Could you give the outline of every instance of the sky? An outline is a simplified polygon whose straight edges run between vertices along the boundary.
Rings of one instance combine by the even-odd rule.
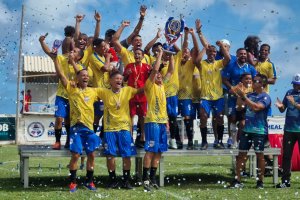
[[[0,80],[2,80],[0,94],[0,114],[16,114],[18,65],[20,38],[21,17],[22,3],[25,7],[24,17],[23,46],[22,55],[44,55],[38,41],[39,36],[48,32],[47,41],[50,47],[55,39],[63,39],[65,25],[75,25],[74,15],[79,14],[85,14],[85,18],[81,24],[81,31],[89,35],[93,35],[95,23],[93,16],[96,9],[102,15],[100,37],[103,38],[106,30],[110,28],[117,29],[122,20],[130,20],[131,24],[122,34],[121,39],[127,37],[138,22],[139,14],[139,7],[143,4],[148,7],[141,34],[144,46],[155,37],[158,27],[163,29],[168,18],[173,17],[179,19],[182,14],[187,27],[194,27],[196,18],[201,19],[203,25],[202,31],[210,43],[225,38],[231,42],[231,54],[235,54],[236,49],[243,47],[243,42],[248,35],[258,35],[263,43],[271,44],[271,52],[270,57],[276,68],[278,77],[276,84],[271,87],[270,95],[274,104],[277,96],[282,99],[286,91],[291,88],[292,76],[296,73],[300,73],[299,67],[300,63],[300,42],[299,38],[300,32],[300,3],[296,0],[253,0],[249,1],[239,0],[154,0],[150,1],[146,0],[60,0],[0,0]],[[273,115],[280,115],[277,110],[273,105]],[[160,41],[165,43],[165,38],[161,37]]]

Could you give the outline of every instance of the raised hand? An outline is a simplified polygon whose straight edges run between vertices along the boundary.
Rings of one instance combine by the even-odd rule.
[[[130,21],[126,20],[123,20],[121,25],[124,27],[126,27],[130,25]]]
[[[286,96],[286,97],[291,104],[294,105],[295,104],[295,100],[293,96],[291,95],[290,95]]]
[[[45,41],[46,36],[45,35],[41,35],[39,38],[39,42],[41,43]]]
[[[158,28],[157,35],[156,33],[156,38],[160,38],[162,34],[161,33],[161,28]]]
[[[76,22],[80,22],[84,19],[85,15],[83,14],[78,14],[75,16]]]
[[[95,14],[94,17],[97,22],[100,22],[101,21],[101,17],[100,13],[95,10]]]
[[[196,31],[201,31],[202,26],[201,21],[200,19],[196,19],[195,23]]]
[[[145,17],[147,8],[146,5],[141,5],[140,10],[140,15],[142,18]]]

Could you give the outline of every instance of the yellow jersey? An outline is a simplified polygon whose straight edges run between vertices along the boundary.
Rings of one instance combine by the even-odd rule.
[[[257,62],[256,66],[255,64],[255,69],[256,69],[258,73],[265,75],[268,79],[272,78],[276,78],[276,70],[274,65],[271,61],[267,60],[263,62]],[[266,92],[269,93],[269,85],[267,85],[267,87],[265,89]]]
[[[68,63],[68,55],[58,55],[57,58],[64,75],[70,81],[75,81],[76,83],[76,74],[73,66]],[[57,86],[57,91],[56,95],[62,97],[66,99],[68,99],[68,95],[66,91],[66,90],[62,84],[60,80],[59,79],[58,88]],[[83,69],[83,66],[79,64],[77,64],[79,70]]]
[[[222,79],[221,75],[221,71],[223,68],[223,62],[222,60],[214,61],[213,63],[209,63],[206,59],[201,62],[200,77],[201,75],[201,97],[202,99],[211,100],[217,100],[223,97]]]
[[[89,65],[89,59],[91,55],[92,55],[94,51],[93,50],[93,45],[89,45],[84,51],[84,55],[82,59],[80,61],[84,66],[88,67]]]
[[[200,103],[201,95],[201,81],[200,74],[198,68],[195,68],[194,71],[193,76],[192,80],[193,79],[192,96],[192,102],[195,103]]]
[[[166,104],[166,97],[163,85],[160,86],[156,84],[149,79],[148,79],[145,84],[144,90],[147,100],[148,106],[147,113],[145,119],[145,123],[153,122],[156,123],[167,123],[168,119]]]
[[[91,130],[93,130],[94,112],[94,103],[97,99],[98,96],[101,95],[101,91],[97,88],[92,88],[88,87],[83,90],[77,87],[71,86],[70,82],[69,82],[66,88],[67,93],[69,97],[70,110],[71,126],[75,125],[77,123],[81,123],[83,124]]]
[[[191,59],[187,61],[183,64],[181,62],[181,56],[180,59],[178,57],[176,64],[178,67],[179,88],[178,95],[178,99],[182,100],[185,99],[192,99],[193,95],[193,77],[195,66],[192,60],[193,59]]]
[[[130,63],[134,63],[135,61],[134,56],[134,52],[129,50],[122,46],[122,48],[120,54],[121,59],[123,64],[125,65],[123,66],[127,66]],[[144,59],[143,57],[142,63],[144,63],[150,65],[153,63],[150,63],[150,59],[148,55],[144,54]]]
[[[95,52],[91,55],[90,60],[90,68],[92,69],[94,77],[93,80],[93,87],[99,87],[106,88],[110,88],[109,79],[109,73],[101,70],[105,63],[105,57],[101,56]]]
[[[128,86],[121,88],[121,89],[119,93],[114,93],[111,89],[103,88],[97,88],[101,90],[101,95],[100,93],[99,98],[103,101],[104,105],[104,132],[110,132],[115,131],[126,130],[130,131],[131,129],[131,121],[129,105],[129,100],[137,93],[137,89]]]

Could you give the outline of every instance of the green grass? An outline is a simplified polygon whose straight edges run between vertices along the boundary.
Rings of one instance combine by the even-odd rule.
[[[0,165],[0,200],[8,199],[12,200],[25,199],[31,200],[34,199],[69,199],[149,199],[153,200],[160,199],[257,199],[300,199],[300,180],[299,182],[300,172],[292,172],[292,188],[288,189],[277,189],[273,188],[272,177],[265,177],[265,189],[259,190],[254,188],[256,182],[254,178],[243,179],[245,186],[243,190],[225,188],[226,184],[232,180],[234,176],[231,172],[231,158],[222,156],[192,157],[169,157],[165,158],[165,187],[150,193],[144,192],[142,187],[135,187],[134,190],[129,191],[121,189],[111,190],[105,189],[105,185],[108,179],[105,161],[105,158],[97,158],[95,170],[95,183],[98,189],[97,192],[86,191],[81,185],[77,192],[73,194],[68,193],[68,170],[66,166],[70,160],[65,158],[30,158],[30,188],[24,189],[20,182],[19,173],[19,158],[17,152],[17,146],[13,145],[8,145],[0,147],[0,162],[4,162]],[[84,171],[78,170],[79,181],[82,185],[85,175]],[[117,159],[118,167],[117,173],[121,175],[121,159]],[[132,164],[132,175],[134,171],[134,161]]]

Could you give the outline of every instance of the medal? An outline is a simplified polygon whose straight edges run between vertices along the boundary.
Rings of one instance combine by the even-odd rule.
[[[118,94],[116,94],[114,91],[113,94],[114,92],[113,97],[114,101],[115,99],[116,105],[116,109],[119,110],[121,106],[121,100],[120,102],[121,95],[121,91],[119,91]],[[116,96],[114,95],[118,95],[119,94],[118,100],[117,98],[114,97]]]

